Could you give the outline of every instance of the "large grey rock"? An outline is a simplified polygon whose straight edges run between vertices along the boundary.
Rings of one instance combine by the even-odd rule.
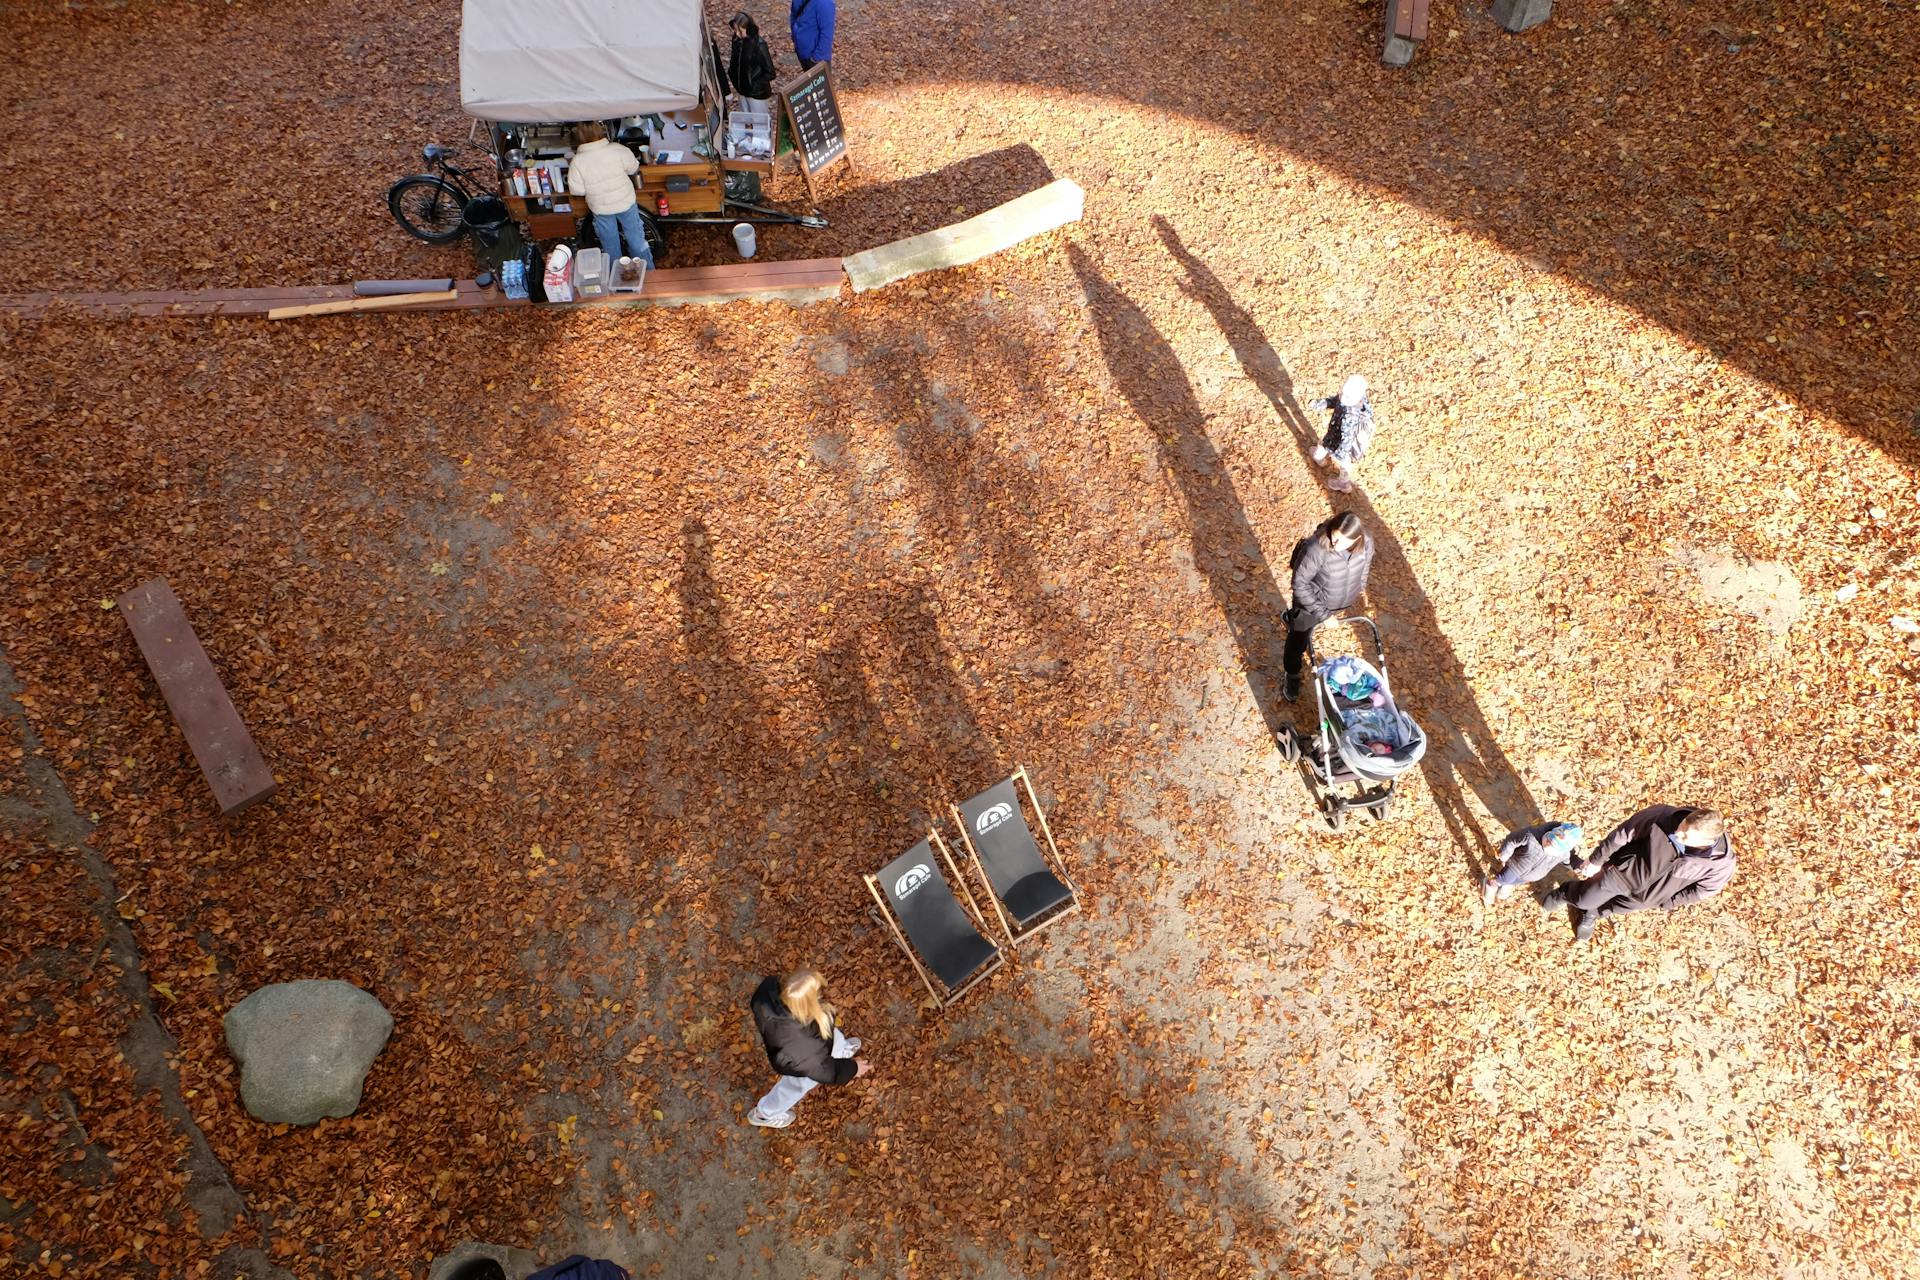
[[[1493,15],[1496,21],[1509,32],[1520,33],[1548,20],[1551,14],[1553,0],[1494,0]]]
[[[364,1077],[391,1034],[394,1020],[377,999],[351,984],[335,980],[303,980],[261,987],[236,1005],[223,1019],[228,1045],[242,1069],[241,1096],[249,1113],[269,1123],[312,1124],[323,1118],[351,1116],[361,1100]]]
[[[499,1264],[508,1280],[523,1280],[540,1266],[537,1256],[529,1250],[472,1241],[462,1241],[450,1252],[434,1260],[430,1266],[427,1280],[459,1280],[465,1267],[476,1259],[490,1259]]]

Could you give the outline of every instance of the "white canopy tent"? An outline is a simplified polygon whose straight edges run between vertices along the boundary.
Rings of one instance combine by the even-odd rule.
[[[461,95],[463,110],[478,119],[529,124],[567,123],[693,108],[699,104],[701,69],[707,42],[701,0],[464,0],[460,55]]]

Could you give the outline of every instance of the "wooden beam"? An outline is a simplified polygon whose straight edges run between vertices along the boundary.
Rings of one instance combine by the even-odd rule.
[[[247,730],[210,659],[197,638],[181,604],[165,580],[156,578],[122,594],[116,602],[223,813],[232,814],[272,795],[276,787],[272,773]]]
[[[352,312],[389,310],[426,303],[452,303],[460,296],[457,290],[449,288],[443,291],[424,292],[340,300],[270,309],[267,313],[268,320],[277,320]]]
[[[1081,218],[1084,208],[1084,192],[1071,179],[1061,179],[965,221],[941,229],[867,250],[844,259],[844,267],[856,293],[869,291],[916,273],[964,265]]]
[[[554,306],[640,306],[713,305],[744,299],[803,304],[834,299],[846,280],[840,257],[724,264],[709,267],[671,268],[648,272],[644,294],[620,294]],[[272,311],[325,303],[354,301],[351,285],[322,285],[247,289],[57,294],[0,294],[0,315],[42,320],[53,310],[70,308],[82,314],[119,318],[174,318],[269,315]],[[510,299],[500,289],[480,289],[471,279],[456,281],[450,300],[406,304],[400,311],[525,309],[536,305],[525,299]],[[393,305],[397,298],[363,299]]]

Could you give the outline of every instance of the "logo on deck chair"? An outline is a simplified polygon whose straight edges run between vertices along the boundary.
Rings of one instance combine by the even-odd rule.
[[[976,820],[976,833],[984,834],[1013,819],[1014,813],[1011,805],[1003,802],[994,805],[982,812]]]
[[[896,882],[894,893],[896,899],[903,899],[922,886],[932,878],[932,872],[925,862],[913,866],[900,876]]]

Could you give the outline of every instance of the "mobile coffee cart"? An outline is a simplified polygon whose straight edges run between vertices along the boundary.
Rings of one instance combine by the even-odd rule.
[[[566,193],[576,123],[603,122],[609,138],[633,151],[641,163],[635,182],[639,210],[658,261],[667,229],[680,225],[755,223],[825,227],[825,218],[761,205],[761,179],[773,171],[777,116],[728,108],[700,0],[464,0],[460,55],[462,108],[482,127],[495,170],[495,196],[527,245],[574,238],[588,215],[584,200]]]

